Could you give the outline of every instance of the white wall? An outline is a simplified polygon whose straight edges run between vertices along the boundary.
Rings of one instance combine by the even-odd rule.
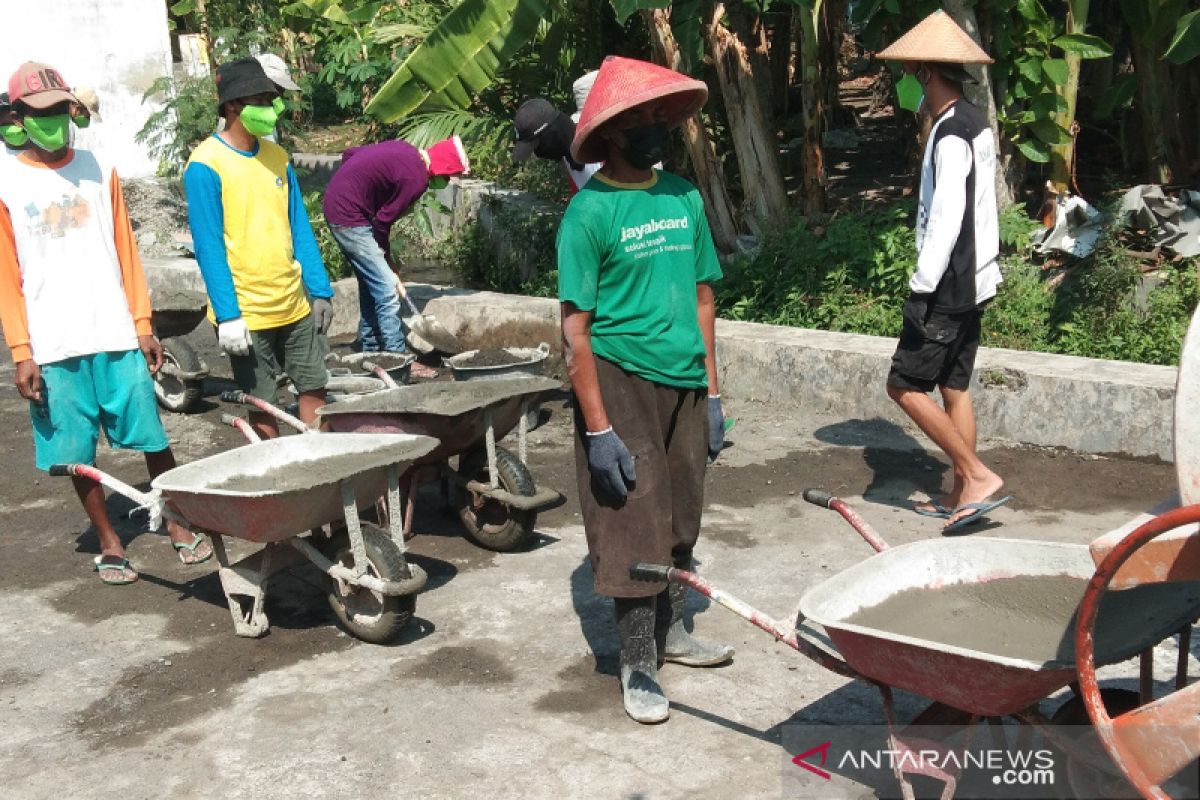
[[[31,60],[47,63],[59,70],[67,84],[91,86],[98,93],[103,121],[77,133],[76,145],[96,150],[105,159],[114,164],[123,177],[153,176],[157,163],[134,138],[155,106],[141,103],[144,92],[157,77],[170,74],[171,60],[165,0],[60,0],[40,5],[12,0],[0,0],[0,91],[6,91],[8,78],[20,63]]]

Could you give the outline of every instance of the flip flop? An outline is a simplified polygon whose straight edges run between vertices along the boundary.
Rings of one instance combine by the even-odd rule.
[[[972,513],[954,522],[947,525],[942,529],[942,533],[949,533],[979,522],[984,518],[987,513],[1009,502],[1013,497],[1006,496],[998,500],[963,504],[953,509],[951,516],[961,511],[971,509]]]
[[[101,581],[107,585],[127,585],[135,582],[139,579],[137,573],[127,558],[122,558],[120,562],[114,563],[103,563],[104,555],[93,558],[94,569],[99,575]],[[135,575],[131,578],[127,578],[125,574],[127,569]],[[106,577],[106,573],[115,573],[117,578]]]
[[[915,504],[912,510],[919,515],[944,519],[951,517],[954,511],[935,500],[921,501],[931,507],[931,509],[918,508]]]
[[[198,547],[206,542],[203,536],[199,534],[194,534],[194,539],[190,544],[186,543],[181,543],[172,541],[172,545],[176,551],[181,563],[187,566],[197,565],[205,562],[211,558],[213,554],[212,548],[202,557],[196,557],[196,551]],[[185,560],[183,553],[184,549],[192,553],[193,560],[189,561]]]

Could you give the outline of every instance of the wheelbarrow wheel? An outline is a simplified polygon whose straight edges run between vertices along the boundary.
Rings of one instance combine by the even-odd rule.
[[[1140,796],[1118,773],[1115,767],[1107,771],[1099,769],[1052,746],[1056,754],[1055,764],[1066,764],[1066,785],[1058,782],[1061,800],[1087,800],[1091,798],[1125,798],[1137,800]],[[1107,757],[1093,731],[1089,730],[1091,723],[1083,698],[1079,695],[1074,695],[1058,708],[1050,718],[1050,722],[1055,725],[1071,726],[1079,731],[1076,744],[1085,751],[1095,753],[1100,761],[1107,761]],[[1137,692],[1113,687],[1106,687],[1100,690],[1108,714],[1121,714],[1138,707],[1139,699]]]
[[[532,539],[536,523],[537,511],[513,508],[499,501],[475,494],[465,489],[458,489],[456,505],[468,539],[486,549],[502,552],[509,552],[523,549]],[[512,494],[530,496],[537,492],[533,476],[515,454],[501,447],[496,447],[496,459],[499,487]],[[486,450],[481,448],[462,455],[458,472],[465,479],[488,483],[490,479]]]
[[[189,410],[202,394],[202,380],[184,380],[175,375],[170,375],[161,370],[154,377],[156,398],[159,404],[166,410],[177,413],[183,413]],[[188,373],[197,372],[203,368],[201,360],[187,341],[179,338],[170,337],[162,340],[164,368],[167,364],[181,372]]]
[[[386,596],[362,587],[356,587],[331,578],[327,599],[340,624],[355,637],[371,643],[385,643],[394,639],[411,620],[415,611],[416,595]],[[361,526],[368,574],[387,581],[403,581],[403,557],[387,533],[374,525],[362,522]],[[353,570],[355,562],[348,531],[343,528],[334,534],[329,543],[322,548],[334,562]]]

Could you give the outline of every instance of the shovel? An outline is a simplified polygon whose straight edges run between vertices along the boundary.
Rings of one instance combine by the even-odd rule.
[[[465,348],[433,315],[424,315],[420,313],[410,299],[402,281],[397,274],[395,280],[398,293],[412,315],[402,318],[409,330],[408,341],[413,349],[424,354],[436,350],[452,355],[463,352]]]

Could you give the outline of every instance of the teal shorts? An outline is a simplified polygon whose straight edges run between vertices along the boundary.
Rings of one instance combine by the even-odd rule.
[[[41,366],[43,404],[30,403],[37,468],[44,470],[57,463],[95,463],[99,433],[102,427],[111,448],[158,452],[167,448],[169,443],[157,411],[153,381],[142,353],[137,349],[123,352],[107,352],[75,357]]]

